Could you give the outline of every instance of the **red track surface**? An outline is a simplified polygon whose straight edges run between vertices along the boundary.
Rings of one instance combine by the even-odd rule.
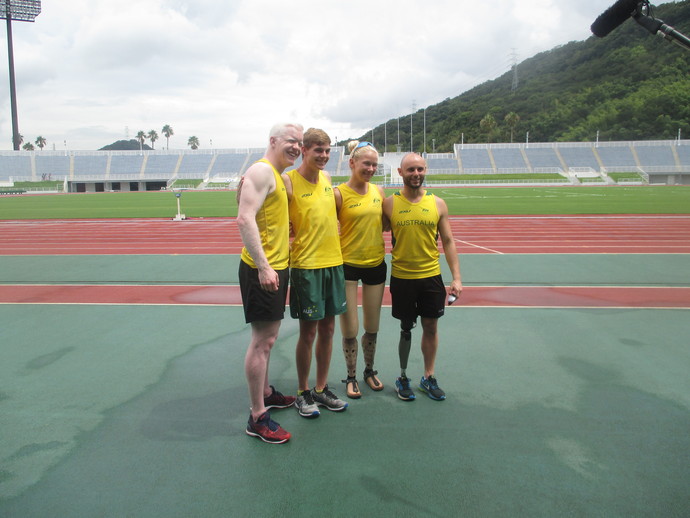
[[[626,216],[523,216],[519,217],[481,216],[450,218],[459,253],[542,253],[690,253],[690,216],[678,215],[660,216],[630,215]],[[2,238],[1,255],[125,254],[237,254],[241,248],[240,236],[234,218],[215,218],[211,219],[193,219],[180,222],[151,219],[119,220],[56,220],[0,221],[0,234]]]
[[[466,287],[461,297],[453,306],[496,307],[614,307],[657,308],[690,308],[690,288],[636,287],[501,287]],[[83,285],[0,285],[0,303],[17,304],[109,304],[210,305],[241,305],[241,296],[238,286]],[[390,306],[390,293],[385,290],[383,305]]]
[[[450,218],[459,253],[507,254],[522,253],[546,254],[611,253],[690,254],[690,215],[631,215],[627,216],[479,216]],[[234,218],[212,218],[178,222],[157,219],[0,221],[1,255],[188,254],[239,254],[241,242]],[[643,287],[470,287],[465,288],[463,295],[456,305],[492,307],[614,307],[690,308],[690,287]],[[240,305],[239,288],[232,286],[59,285],[0,285],[0,304],[155,304]],[[384,304],[390,304],[387,290]]]

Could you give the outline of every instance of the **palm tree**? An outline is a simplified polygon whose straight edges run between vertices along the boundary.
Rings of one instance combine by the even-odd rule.
[[[489,142],[491,135],[495,128],[497,123],[494,117],[489,112],[481,119],[480,124],[480,128],[481,132],[487,134],[487,143]]]
[[[33,144],[29,142],[26,142],[21,148],[27,151],[34,151],[35,149]]]
[[[166,147],[169,151],[169,139],[174,133],[173,128],[169,125],[167,124],[163,126],[162,131],[163,134],[166,138]]]
[[[513,140],[514,132],[515,128],[519,122],[520,118],[518,114],[514,112],[510,112],[504,117],[504,122],[509,126],[510,130],[510,141],[512,144]]]
[[[35,141],[35,144],[42,150],[45,146],[47,142],[47,141],[44,137],[40,136],[38,136]]]
[[[145,132],[141,131],[139,131],[136,135],[136,139],[137,139],[140,145],[140,150],[143,150],[143,146],[146,138],[147,138]]]
[[[187,143],[191,148],[193,150],[195,150],[199,148],[199,141],[198,137],[194,136],[190,136]]]
[[[158,133],[154,130],[150,130],[148,134],[147,135],[147,139],[148,137],[150,141],[151,140],[152,149],[156,148],[155,147],[154,144],[155,142],[158,138]]]

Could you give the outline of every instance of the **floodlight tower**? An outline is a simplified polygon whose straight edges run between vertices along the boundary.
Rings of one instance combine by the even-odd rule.
[[[20,136],[18,127],[18,123],[14,66],[11,23],[12,20],[33,22],[41,11],[41,4],[40,0],[0,0],[0,19],[6,19],[7,30],[9,74],[10,84],[11,110],[13,138],[13,147],[17,152],[20,148]]]

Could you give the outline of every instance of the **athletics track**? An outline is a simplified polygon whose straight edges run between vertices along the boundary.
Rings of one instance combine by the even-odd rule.
[[[616,216],[452,217],[451,225],[459,255],[474,254],[504,255],[510,254],[690,254],[690,216]],[[179,222],[156,219],[131,220],[1,221],[0,227],[3,243],[1,255],[21,256],[26,255],[193,255],[222,254],[237,255],[241,249],[241,241],[234,219],[198,219]],[[497,306],[531,306],[690,307],[690,286],[472,286],[474,280],[466,275],[467,287],[458,305]],[[225,304],[240,305],[241,301],[238,286],[173,286],[140,284],[123,286],[107,285],[107,276],[96,285],[61,286],[53,282],[47,285],[29,285],[13,284],[7,280],[0,287],[0,303],[78,303]],[[387,292],[384,304],[390,304]]]

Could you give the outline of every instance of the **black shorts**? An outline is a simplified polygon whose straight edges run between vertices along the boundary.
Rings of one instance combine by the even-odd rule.
[[[445,310],[446,290],[441,275],[422,279],[402,279],[391,276],[390,283],[390,291],[392,299],[392,316],[402,321],[416,321],[417,316],[428,318],[438,318],[444,315]]]
[[[239,267],[239,279],[246,323],[261,321],[276,321],[284,318],[289,282],[289,269],[278,270],[279,280],[279,289],[275,292],[270,292],[261,288],[258,277],[258,270],[250,266],[241,260]]]
[[[371,285],[376,285],[385,283],[387,274],[387,265],[384,259],[378,266],[367,268],[353,266],[345,264],[343,265],[345,278],[346,281],[357,281],[361,280],[362,284]]]

